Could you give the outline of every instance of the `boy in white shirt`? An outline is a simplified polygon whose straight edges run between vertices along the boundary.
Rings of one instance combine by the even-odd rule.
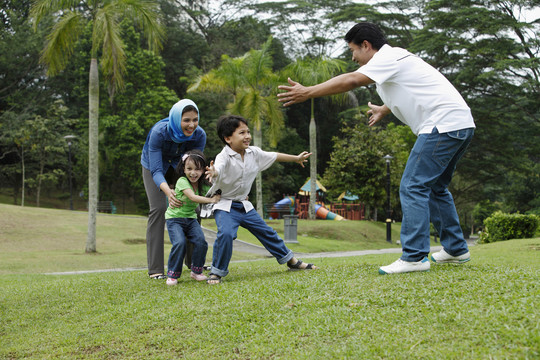
[[[287,263],[288,267],[295,270],[317,269],[313,264],[307,264],[295,258],[293,252],[285,246],[284,242],[271,227],[267,225],[247,199],[253,183],[258,173],[270,167],[275,161],[286,162],[297,162],[303,167],[311,153],[303,152],[297,156],[273,152],[266,152],[255,146],[250,146],[251,136],[247,121],[241,116],[230,115],[221,117],[218,121],[217,129],[218,135],[226,145],[207,169],[206,176],[213,184],[209,194],[221,190],[221,199],[213,208],[218,231],[216,240],[213,247],[213,257],[208,284],[214,284],[221,283],[221,278],[229,274],[228,267],[232,255],[233,243],[239,226],[248,229],[277,260],[279,264]]]
[[[358,87],[375,83],[384,105],[378,106],[369,102],[369,127],[391,112],[400,120],[409,126],[418,138],[411,152],[401,180],[400,189],[400,198],[403,214],[400,240],[403,252],[402,257],[390,265],[380,267],[379,274],[390,274],[430,270],[430,263],[427,257],[430,251],[430,220],[439,233],[443,250],[432,254],[431,259],[434,263],[463,263],[470,260],[470,254],[462,232],[452,196],[448,190],[456,165],[465,152],[473,136],[475,125],[469,108],[459,93],[441,73],[418,57],[401,48],[389,46],[383,33],[377,25],[370,23],[358,23],[350,29],[345,38],[352,53],[352,59],[361,66],[357,71],[339,75],[323,83],[306,87],[289,79],[290,86],[277,87],[287,92],[278,94],[279,100],[287,106],[313,98],[346,92]]]

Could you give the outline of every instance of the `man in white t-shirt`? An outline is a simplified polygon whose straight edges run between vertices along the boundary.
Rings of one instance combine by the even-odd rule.
[[[431,259],[434,263],[463,263],[470,260],[470,254],[462,232],[452,196],[447,188],[451,180],[458,161],[462,157],[472,138],[475,126],[470,109],[456,89],[441,73],[418,57],[404,49],[389,46],[383,33],[377,25],[370,23],[358,23],[350,29],[345,38],[352,53],[352,59],[361,66],[357,71],[339,75],[321,84],[306,87],[289,79],[290,86],[278,86],[287,92],[278,94],[279,101],[288,106],[313,98],[346,92],[358,87],[375,83],[377,91],[384,103],[381,107],[368,102],[369,126],[373,125],[391,112],[400,120],[409,126],[418,138],[411,152],[400,183],[400,198],[403,214],[400,240],[403,252],[401,258],[389,265],[380,267],[379,274],[388,274],[430,270],[430,263],[427,257],[430,251],[430,221],[435,225],[440,237],[443,250],[432,254]]]

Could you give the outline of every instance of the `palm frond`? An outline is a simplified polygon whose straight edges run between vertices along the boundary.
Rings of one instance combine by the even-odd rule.
[[[55,75],[64,69],[73,50],[82,28],[84,21],[83,17],[78,13],[67,11],[53,27],[52,31],[47,37],[47,42],[41,54],[41,61],[49,66],[47,72],[50,75]]]
[[[30,18],[34,23],[33,25],[35,29],[44,16],[55,13],[61,10],[74,10],[81,1],[75,0],[38,0],[34,1],[30,10]]]
[[[269,138],[271,146],[276,146],[282,130],[284,126],[284,117],[283,108],[281,103],[277,101],[275,96],[271,95],[263,98],[264,102],[265,100],[266,108],[265,117],[272,120],[268,122],[269,124]]]
[[[140,26],[147,40],[149,49],[155,52],[162,49],[163,41],[165,38],[165,31],[163,27],[159,2],[148,0],[118,0],[113,4],[123,14],[131,19]]]
[[[101,63],[102,71],[109,81],[110,91],[113,95],[115,91],[123,86],[123,75],[125,71],[126,56],[124,51],[125,46],[121,38],[121,30],[119,24],[119,16],[114,10],[112,5],[107,5],[97,11],[94,23],[94,27],[92,37],[92,53],[96,54],[99,47],[102,45],[102,54]]]
[[[210,72],[199,77],[197,79],[193,84],[188,87],[187,92],[200,92],[207,91],[217,93],[224,93],[230,91],[225,80],[217,75],[215,70],[210,71]]]

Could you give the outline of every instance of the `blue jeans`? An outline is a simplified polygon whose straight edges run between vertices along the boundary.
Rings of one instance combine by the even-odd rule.
[[[189,218],[171,218],[166,220],[167,227],[172,247],[169,255],[167,276],[178,279],[181,275],[183,263],[186,251],[186,238],[194,245],[193,249],[191,270],[196,273],[202,273],[203,268],[206,258],[208,247],[204,234],[197,219]]]
[[[441,240],[441,244],[447,253],[454,256],[462,255],[468,251],[468,246],[463,236],[453,198],[447,188],[450,183],[457,164],[465,152],[474,134],[474,127],[440,134],[435,127],[431,134],[420,134],[409,156],[400,184],[400,198],[403,214],[401,230],[401,241],[403,253],[401,259],[405,261],[419,261],[430,253],[430,220],[438,232]]]
[[[228,266],[231,259],[233,248],[233,241],[236,237],[237,232],[239,225],[250,231],[261,243],[277,260],[279,264],[283,264],[294,257],[293,252],[285,246],[284,242],[273,229],[264,222],[255,209],[246,213],[241,203],[233,202],[229,212],[221,210],[215,210],[214,215],[218,230],[217,237],[213,247],[213,256],[212,267],[210,273],[223,277],[229,274]]]

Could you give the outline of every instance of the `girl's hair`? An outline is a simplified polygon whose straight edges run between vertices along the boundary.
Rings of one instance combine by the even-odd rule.
[[[205,170],[207,165],[206,159],[202,151],[198,150],[190,150],[183,155],[176,168],[175,171],[176,178],[174,184],[181,177],[186,176],[184,169],[185,165],[188,160],[194,163],[197,169],[201,169]],[[210,184],[206,179],[203,172],[199,179],[197,183],[198,189],[199,195],[203,185],[211,186]]]
[[[235,115],[224,115],[219,118],[217,124],[217,132],[219,137],[223,142],[224,144],[228,145],[226,141],[225,142],[225,137],[233,136],[232,135],[240,125],[242,123],[248,125],[247,120],[241,116]]]

